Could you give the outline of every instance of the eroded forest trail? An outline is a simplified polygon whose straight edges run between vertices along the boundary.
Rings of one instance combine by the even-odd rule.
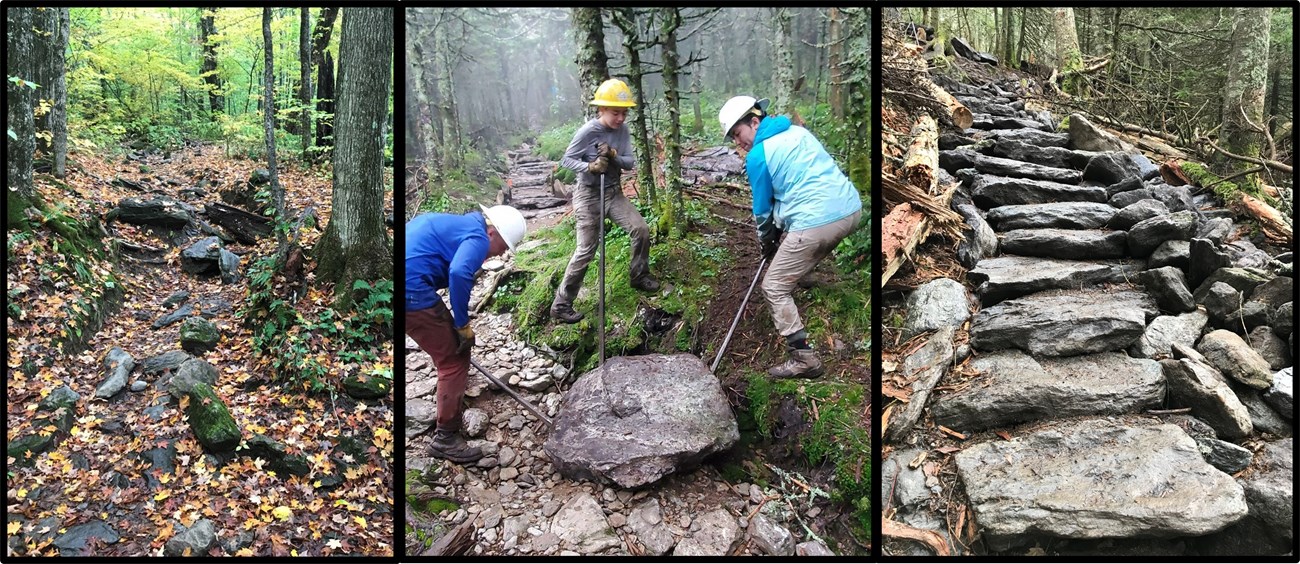
[[[760,291],[755,289],[717,374],[733,411],[741,415],[741,444],[699,467],[675,473],[651,485],[633,489],[562,477],[543,448],[551,429],[475,371],[471,371],[467,392],[466,433],[487,455],[473,466],[452,465],[427,456],[436,409],[436,370],[429,357],[407,337],[407,554],[562,555],[566,554],[683,555],[808,554],[851,554],[868,550],[865,536],[855,536],[853,506],[831,499],[838,464],[826,458],[809,465],[803,445],[815,426],[830,425],[792,398],[767,390],[776,405],[764,439],[756,428],[750,397],[753,375],[780,361],[784,354]],[[472,323],[479,340],[474,359],[554,419],[560,413],[563,397],[585,371],[573,366],[590,360],[590,343],[559,347],[549,335],[573,330],[537,317],[525,299],[506,309],[486,293],[536,291],[548,307],[555,284],[535,275],[542,255],[562,268],[568,249],[550,258],[546,249],[567,243],[555,237],[573,237],[567,197],[575,187],[554,179],[554,164],[520,151],[510,151],[510,200],[530,216],[530,236],[507,261],[489,260],[470,298],[470,308],[482,311]],[[659,263],[666,289],[659,295],[633,296],[634,320],[614,321],[614,325],[641,324],[648,333],[635,349],[608,354],[629,356],[686,349],[711,363],[759,264],[746,188],[717,182],[741,171],[741,161],[731,149],[716,147],[686,155],[684,175],[700,184],[688,190],[709,219],[700,221],[704,238],[727,258],[719,263],[681,264],[667,256]],[[807,384],[818,389],[813,398],[830,407],[869,381],[869,349],[862,348],[857,332],[837,331],[825,324],[827,375]],[[696,314],[685,318],[668,303],[692,281],[677,269],[718,270],[709,280],[709,297]],[[795,297],[804,303],[815,293],[855,284],[856,277],[842,273],[829,258]],[[615,272],[626,271],[626,243],[611,243],[610,293],[616,292]],[[594,301],[596,269],[594,261],[578,302]],[[864,484],[870,479],[869,458],[843,465],[856,468]],[[578,330],[589,338],[596,329],[585,321]],[[638,197],[630,182],[623,187],[629,199]],[[870,398],[853,397],[854,406],[870,405]],[[866,412],[852,414],[856,422],[870,420]],[[628,330],[612,330],[611,343]],[[519,280],[542,287],[520,289]]]
[[[388,387],[377,378],[368,391],[338,383],[368,370],[335,353],[319,357],[340,393],[309,393],[294,383],[272,382],[250,343],[257,328],[242,323],[251,263],[275,251],[276,239],[263,230],[254,242],[242,237],[266,226],[252,220],[218,220],[218,203],[235,204],[254,211],[240,196],[258,198],[262,164],[226,157],[221,146],[193,145],[166,154],[129,151],[123,159],[78,155],[64,183],[38,173],[36,187],[47,202],[61,202],[65,216],[99,218],[117,261],[88,262],[112,277],[100,294],[77,292],[67,263],[85,259],[63,256],[49,230],[41,229],[9,239],[9,368],[7,424],[9,428],[8,550],[10,555],[293,555],[392,554],[392,412]],[[300,244],[308,250],[317,242],[331,212],[329,171],[282,164],[279,175],[290,211],[313,209],[318,220],[301,229]],[[306,292],[284,292],[299,311],[312,317],[331,302],[332,288],[306,284]],[[102,318],[102,329],[84,336],[72,316],[93,310]],[[316,343],[323,351],[341,347],[342,338],[316,327]],[[214,404],[227,405],[235,429],[219,424]],[[310,268],[300,265],[276,286],[293,286]],[[64,354],[59,347],[67,341],[85,342],[77,354]],[[381,350],[379,362],[391,367],[392,347]],[[174,400],[204,386],[206,393]]]

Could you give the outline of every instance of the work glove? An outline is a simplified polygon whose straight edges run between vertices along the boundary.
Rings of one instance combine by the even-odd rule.
[[[597,155],[606,157],[611,160],[616,158],[618,155],[617,151],[611,146],[602,142],[598,142],[596,146],[597,151]]]
[[[760,240],[763,259],[771,260],[779,248],[780,244],[780,237],[782,233],[780,230],[773,230],[769,236],[764,237]]]
[[[603,155],[590,163],[587,170],[593,174],[602,174],[606,172],[608,165],[608,158]]]
[[[476,338],[473,330],[471,326],[467,324],[466,326],[456,329],[457,345],[457,355],[462,356],[467,355],[476,343]]]

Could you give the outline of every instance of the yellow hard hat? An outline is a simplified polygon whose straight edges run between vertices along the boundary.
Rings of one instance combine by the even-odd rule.
[[[623,81],[616,79],[610,79],[603,82],[597,89],[594,97],[590,105],[610,107],[635,107],[633,96],[629,88]]]

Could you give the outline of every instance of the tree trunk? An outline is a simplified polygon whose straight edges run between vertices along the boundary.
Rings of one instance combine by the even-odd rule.
[[[203,62],[201,66],[201,75],[205,83],[208,96],[210,112],[214,120],[217,112],[224,111],[224,97],[222,91],[222,85],[217,68],[216,40],[211,38],[218,33],[215,27],[216,7],[204,7],[200,21],[200,35],[203,52]]]
[[[583,96],[588,98],[593,95],[600,84],[609,77],[608,59],[604,44],[603,22],[600,7],[571,8],[577,51],[576,61],[579,73],[579,85]],[[587,105],[584,99],[585,115],[588,119],[594,115],[594,106]]]
[[[442,165],[445,170],[455,170],[460,168],[462,164],[458,117],[456,111],[453,79],[455,67],[459,60],[460,49],[453,50],[450,32],[451,23],[445,20],[434,31],[435,56],[438,60],[437,69],[437,84],[439,91],[439,115],[442,126]]]
[[[1053,28],[1056,41],[1057,68],[1064,79],[1063,89],[1067,92],[1074,94],[1080,92],[1080,85],[1083,78],[1076,73],[1082,68],[1082,62],[1074,17],[1073,8],[1067,7],[1056,7],[1053,12]]]
[[[650,144],[645,114],[646,102],[644,97],[643,76],[640,54],[641,33],[635,10],[631,8],[617,8],[612,14],[612,20],[623,33],[623,46],[628,58],[628,79],[639,110],[633,113],[631,135],[637,155],[637,182],[639,187],[645,187],[650,202],[657,202],[658,198],[652,167],[654,161],[653,148]]]
[[[312,95],[311,74],[312,62],[310,46],[310,25],[309,8],[303,7],[300,12],[299,54],[300,58],[300,76],[299,93],[301,125],[302,157],[304,161],[309,160],[310,153],[312,116],[310,109]]]
[[[7,95],[7,127],[15,136],[8,141],[6,159],[8,177],[6,229],[26,224],[23,211],[30,207],[39,206],[40,199],[34,188],[33,175],[33,158],[36,146],[34,116],[35,90],[25,84],[6,81]],[[36,28],[38,16],[36,8],[23,7],[11,8],[5,9],[7,28],[6,41],[7,75],[29,82],[39,61],[35,57],[37,46]]]
[[[338,307],[346,308],[352,305],[352,288],[355,281],[389,279],[393,276],[392,250],[384,225],[383,149],[386,124],[387,102],[390,93],[394,22],[392,8],[346,8],[341,27],[338,112],[336,119],[337,141],[333,166],[333,196],[329,224],[317,249],[317,274],[320,280],[334,282]]]
[[[691,130],[693,135],[699,135],[703,133],[704,128],[700,101],[701,87],[701,72],[697,70],[692,76],[693,114],[694,121]]]
[[[51,155],[53,146],[53,109],[56,100],[55,83],[61,78],[62,70],[63,51],[58,48],[62,44],[58,38],[61,32],[60,9],[40,8],[35,11],[35,24],[37,35],[34,56],[37,62],[32,75],[24,78],[40,85],[36,92],[35,109],[36,151],[47,157]]]
[[[994,53],[999,53],[1001,50],[1001,44],[1002,34],[1000,33],[1002,22],[1005,18],[1003,14],[1006,12],[1007,8],[1000,9],[996,7],[993,8],[994,24],[994,37],[991,52]]]
[[[672,194],[671,205],[677,212],[674,222],[681,229],[681,203],[682,199],[680,127],[680,102],[678,78],[679,68],[676,32],[681,23],[679,7],[660,7],[661,16],[660,41],[662,56],[662,73],[664,85],[664,93],[668,111],[668,130],[665,136],[665,145],[667,161],[665,183],[665,189]]]
[[[843,64],[844,68],[846,105],[844,122],[848,125],[847,138],[847,172],[850,179],[863,197],[865,210],[871,210],[870,202],[872,170],[871,161],[873,136],[871,132],[872,114],[871,99],[871,17],[868,8],[843,8],[846,44]]]
[[[773,64],[773,79],[774,89],[770,112],[774,114],[790,114],[794,112],[794,73],[791,46],[793,41],[791,31],[791,15],[788,8],[775,8],[774,20],[775,52],[775,60]]]
[[[49,114],[52,139],[52,161],[53,175],[58,178],[66,178],[67,140],[67,98],[65,57],[69,39],[70,17],[68,8],[57,8],[58,26],[53,38],[52,55],[50,63],[52,73],[49,88],[49,98],[51,105]]]
[[[1235,8],[1233,12],[1233,26],[1231,47],[1228,56],[1228,71],[1223,100],[1223,115],[1222,146],[1229,152],[1249,157],[1261,157],[1262,134],[1256,127],[1266,127],[1264,119],[1264,101],[1266,89],[1267,60],[1269,51],[1270,8]],[[1252,192],[1259,184],[1257,175],[1250,174],[1237,183]],[[1234,173],[1251,167],[1250,163],[1228,161],[1222,163]]]
[[[1110,49],[1111,53],[1111,63],[1107,72],[1110,77],[1114,77],[1116,70],[1119,66],[1120,60],[1119,56],[1120,42],[1120,20],[1122,11],[1122,7],[1116,6],[1114,9],[1112,19],[1112,28],[1111,45]]]
[[[1012,50],[1014,35],[1014,9],[1010,7],[1005,7],[1003,22],[1004,26],[1003,33],[1004,36],[1002,44],[1003,50],[1000,52],[1004,65],[1010,68],[1017,68],[1018,63],[1014,61],[1012,56],[1013,48]]]
[[[316,94],[316,111],[323,118],[316,122],[315,146],[320,147],[333,147],[332,121],[335,109],[334,90],[334,60],[327,50],[338,13],[338,7],[327,7],[321,9],[312,33],[311,60],[317,67]],[[329,156],[326,152],[320,156]]]
[[[284,194],[283,188],[278,181],[275,140],[275,129],[274,125],[275,107],[273,89],[273,42],[271,32],[272,11],[270,7],[264,7],[262,15],[262,26],[264,46],[264,71],[263,78],[264,86],[263,109],[268,169],[270,174],[270,183],[272,198],[275,210],[275,220],[280,221],[285,221]],[[277,231],[277,237],[282,248],[286,237],[283,232]]]
[[[844,18],[839,8],[829,8],[829,64],[830,70],[829,101],[832,117],[837,121],[842,120],[845,114],[844,101],[844,71],[843,67],[844,51],[844,43],[846,39],[843,35]]]
[[[1018,41],[1014,59],[1018,62],[1022,61],[1024,56],[1028,16],[1028,7],[1022,7],[1021,12],[1020,27]]]

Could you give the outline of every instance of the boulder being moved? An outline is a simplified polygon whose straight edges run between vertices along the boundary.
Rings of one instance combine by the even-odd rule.
[[[708,456],[729,449],[739,438],[737,423],[718,380],[699,358],[688,354],[666,355],[653,354],[633,357],[615,357],[606,361],[603,378],[601,367],[585,374],[566,392],[554,427],[543,448],[562,475],[574,479],[590,479],[630,489],[648,485],[674,472],[695,466]]]

